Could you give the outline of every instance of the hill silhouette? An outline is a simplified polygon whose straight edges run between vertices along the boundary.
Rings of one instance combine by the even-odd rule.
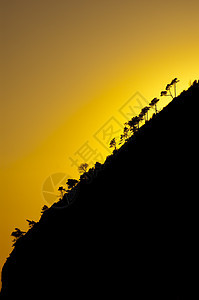
[[[61,201],[44,210],[39,222],[33,224],[29,231],[15,242],[15,246],[2,269],[2,283],[1,298],[50,297],[73,299],[79,297],[93,299],[99,298],[124,299],[132,298],[139,299],[196,299],[191,297],[196,279],[193,275],[195,263],[195,243],[197,243],[197,204],[198,124],[199,84],[197,80],[188,90],[183,92],[162,110],[156,114],[147,122],[118,150],[108,157],[103,165],[97,163],[95,168],[86,173],[68,195],[65,195]]]

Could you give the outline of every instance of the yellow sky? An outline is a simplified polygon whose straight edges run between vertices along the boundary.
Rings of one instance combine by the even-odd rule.
[[[199,78],[199,21],[198,16],[199,0],[181,1],[174,0],[164,1],[103,0],[99,1],[30,0],[6,1],[2,0],[1,5],[1,95],[1,141],[1,189],[0,212],[0,268],[11,250],[11,241],[10,234],[15,227],[27,230],[26,218],[38,220],[42,206],[51,201],[42,190],[50,188],[49,181],[68,177],[78,177],[77,167],[71,166],[71,159],[81,161],[79,153],[87,141],[93,152],[92,159],[107,156],[106,143],[102,137],[103,129],[111,128],[117,130],[126,120],[120,109],[130,100],[135,110],[140,100],[145,105],[145,101],[138,96],[131,98],[138,91],[148,102],[159,95],[161,90],[176,76],[181,80],[178,86],[178,91],[188,88],[189,82]],[[165,105],[168,99],[160,100],[160,106]]]

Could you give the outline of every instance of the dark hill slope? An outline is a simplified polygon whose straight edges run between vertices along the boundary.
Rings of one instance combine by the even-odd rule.
[[[197,234],[196,220],[198,169],[198,124],[199,84],[195,83],[188,91],[184,92],[148,122],[113,155],[107,158],[106,162],[92,177],[89,181],[82,180],[76,187],[74,201],[67,207],[65,199],[49,208],[42,216],[39,222],[18,241],[2,270],[2,287],[1,296],[26,298],[32,296],[36,297],[41,296],[45,297],[54,296],[58,299],[62,297],[67,299],[80,298],[96,299],[97,297],[114,299],[117,295],[120,299],[134,298],[139,299],[195,299],[190,297],[192,290],[188,284],[195,263],[194,258],[194,244]],[[194,278],[190,281],[194,284]]]

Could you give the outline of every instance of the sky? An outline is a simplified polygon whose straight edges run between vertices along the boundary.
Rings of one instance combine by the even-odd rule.
[[[71,1],[63,0],[0,0],[0,96],[1,100],[0,119],[0,161],[1,165],[0,182],[1,193],[0,204],[0,269],[12,249],[11,233],[16,226],[23,230],[28,230],[26,219],[39,221],[42,205],[51,205],[58,195],[57,188],[69,178],[80,178],[76,167],[83,162],[87,162],[91,166],[96,161],[103,161],[109,153],[108,144],[110,138],[118,135],[124,123],[131,114],[135,114],[155,97],[160,97],[160,93],[171,80],[176,77],[180,79],[177,89],[178,93],[189,87],[190,83],[199,78],[199,20],[198,16],[199,6],[198,0],[166,0],[141,0],[100,0],[75,0]],[[159,108],[167,104],[169,100],[167,96],[160,99]]]

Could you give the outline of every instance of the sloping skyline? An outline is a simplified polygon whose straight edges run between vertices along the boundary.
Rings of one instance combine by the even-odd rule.
[[[1,181],[0,226],[1,230],[0,253],[0,268],[11,248],[11,232],[15,226],[26,230],[25,218],[37,220],[42,206],[46,202],[41,191],[46,179],[53,174],[61,172],[77,177],[77,168],[71,165],[70,157],[74,158],[77,150],[87,141],[104,156],[108,154],[104,147],[93,137],[111,117],[122,123],[126,120],[118,111],[137,91],[148,101],[159,96],[161,90],[175,77],[179,78],[178,92],[189,87],[190,82],[198,78],[199,26],[198,14],[199,4],[197,0],[185,1],[103,1],[22,1],[1,1],[1,8],[1,146],[1,162],[2,166]],[[166,104],[166,98],[160,101],[160,105]]]

